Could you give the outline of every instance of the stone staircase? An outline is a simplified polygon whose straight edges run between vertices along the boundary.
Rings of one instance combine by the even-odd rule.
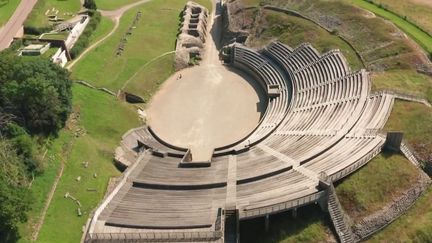
[[[336,194],[335,191],[333,184],[331,184],[328,190],[329,190],[328,201],[328,210],[332,221],[339,239],[341,243],[350,243],[355,242],[354,239],[353,234],[349,226],[344,217],[344,213]]]
[[[419,167],[421,167],[421,165],[419,161],[418,161],[416,157],[413,153],[409,146],[404,142],[402,142],[400,148],[401,152],[408,158],[408,160],[416,166]]]
[[[239,241],[239,227],[238,222],[239,224],[238,217],[238,210],[236,209],[225,209],[225,224],[224,231],[225,243],[238,243]]]

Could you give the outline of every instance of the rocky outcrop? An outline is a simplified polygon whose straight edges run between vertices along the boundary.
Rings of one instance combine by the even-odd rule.
[[[244,43],[249,35],[250,34],[250,30],[253,26],[254,22],[254,11],[257,11],[257,8],[244,6],[240,1],[233,0],[227,1],[222,5],[222,20],[223,26],[222,41],[223,45],[227,45],[232,43],[235,41],[240,43]]]
[[[179,70],[188,67],[191,62],[195,59],[200,59],[201,53],[203,49],[206,38],[207,28],[208,10],[204,7],[196,3],[189,1],[186,5],[183,11],[182,16],[182,23],[180,28],[178,37],[176,45],[176,55],[175,60],[176,66],[176,70]]]

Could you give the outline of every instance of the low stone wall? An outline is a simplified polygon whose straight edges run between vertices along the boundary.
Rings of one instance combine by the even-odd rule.
[[[106,88],[99,88],[92,85],[85,81],[81,81],[81,80],[79,81],[75,81],[75,82],[88,87],[94,89],[99,90],[111,95],[116,96],[117,96],[117,94],[110,90]]]
[[[353,227],[354,236],[356,241],[360,241],[368,238],[375,233],[379,231],[385,227],[404,214],[417,200],[425,191],[431,184],[431,180],[423,171],[419,170],[420,174],[416,183],[401,196],[396,198],[382,209],[364,218]]]

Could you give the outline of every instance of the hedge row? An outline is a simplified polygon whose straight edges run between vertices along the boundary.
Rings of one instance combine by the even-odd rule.
[[[95,11],[89,11],[90,20],[87,26],[84,31],[81,35],[78,40],[70,51],[71,58],[74,59],[82,53],[86,48],[89,44],[89,39],[93,32],[95,31],[101,20],[101,15],[99,12]]]

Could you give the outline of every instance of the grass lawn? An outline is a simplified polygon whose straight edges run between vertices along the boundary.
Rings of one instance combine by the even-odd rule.
[[[396,197],[406,190],[417,180],[418,172],[417,168],[410,163],[405,157],[399,154],[394,154],[383,152],[365,166],[344,180],[336,186],[336,192],[342,205],[345,210],[355,221],[376,211],[381,209],[385,205],[390,202]]]
[[[429,188],[426,192],[414,205],[410,210],[383,230],[374,235],[368,242],[432,242],[432,188]]]
[[[107,10],[112,10],[120,8],[123,6],[139,1],[140,0],[97,0],[95,1],[98,9]]]
[[[398,90],[404,92],[412,93],[426,98],[430,101],[432,101],[432,78],[426,75],[421,74],[413,70],[393,70],[385,72],[380,72],[372,73],[372,81],[374,89],[389,89]]]
[[[376,0],[373,1],[377,4],[382,4],[385,8],[390,10],[402,16],[406,16],[410,22],[412,22],[418,25],[423,29],[432,34],[432,2],[429,1],[429,4],[426,3],[427,0]]]
[[[96,48],[90,52],[78,63],[73,68],[73,77],[80,80],[85,80],[96,86],[108,88],[115,91],[121,88],[126,80],[130,79],[141,67],[154,58],[159,56],[164,53],[169,52],[174,50],[178,26],[180,22],[179,15],[187,0],[175,0],[169,1],[155,0],[132,9],[125,13],[121,19],[120,26],[113,35]],[[138,11],[142,11],[142,16],[131,35],[127,37],[127,42],[123,54],[117,57],[115,53],[120,40],[132,23],[135,16]],[[162,76],[153,78],[156,80],[162,80],[173,72],[171,68],[163,72],[159,72]],[[210,2],[206,0],[199,1],[210,7]],[[153,70],[147,69],[147,72],[154,72]],[[158,65],[152,67],[159,69]],[[162,14],[165,18],[159,18]],[[158,22],[153,20],[158,18]]]
[[[92,211],[102,198],[109,178],[120,174],[112,163],[113,152],[124,132],[133,127],[139,126],[139,119],[133,106],[118,101],[113,97],[102,92],[78,85],[74,85],[73,89],[74,101],[74,110],[79,111],[80,116],[76,127],[86,131],[85,135],[75,138],[69,153],[63,157],[66,162],[65,169],[47,213],[44,224],[40,232],[38,242],[51,242],[55,239],[62,239],[62,242],[78,242],[82,234],[81,229]],[[77,205],[71,200],[63,197],[68,192],[81,202],[83,214],[80,218],[77,214]],[[81,166],[83,161],[89,161],[88,169]],[[62,143],[62,139],[54,140],[54,146],[58,143]],[[88,190],[89,188],[97,190],[94,192]],[[92,177],[95,172],[97,177]],[[80,181],[75,180],[80,176]]]
[[[260,218],[244,221],[241,222],[240,226],[241,242],[250,243],[270,243],[281,242],[286,243],[309,242],[329,242],[329,237],[332,237],[331,228],[331,223],[325,213],[323,213],[317,204],[299,208],[297,212],[297,218],[293,218],[290,212],[283,213],[270,216],[270,227],[269,232],[265,233],[264,222],[264,218]]]
[[[110,32],[114,26],[114,22],[110,19],[102,16],[101,18],[101,22],[99,24],[96,29],[89,38],[89,46],[93,43],[97,41],[102,38]]]
[[[29,26],[38,27],[45,27],[50,26],[50,21],[49,23],[48,18],[45,14],[50,9],[48,15],[56,15],[60,18],[68,19],[72,17],[70,14],[75,14],[79,11],[81,7],[80,0],[38,0],[38,1],[25,22],[24,25]],[[54,7],[55,11],[51,11]],[[57,9],[59,12],[56,14]]]
[[[364,0],[350,0],[351,2],[360,7],[368,10],[382,17],[391,21],[392,22],[407,34],[420,45],[428,52],[431,53],[432,51],[432,37],[414,25],[400,17],[386,10]],[[419,12],[415,14],[420,14]]]
[[[424,160],[430,159],[432,152],[432,109],[422,104],[412,102],[396,101],[393,110],[385,127],[385,130],[389,130],[404,131],[404,137],[420,156]]]
[[[13,14],[20,2],[20,0],[0,0],[0,27],[4,25],[9,19]]]
[[[174,53],[161,57],[156,59],[152,62],[149,62],[149,65],[144,66],[140,69],[137,72],[132,78],[125,83],[124,91],[132,93],[141,97],[147,102],[151,97],[157,90],[162,83],[172,74],[176,71],[173,64],[174,60]]]
[[[259,25],[255,35],[251,39],[251,44],[255,46],[261,46],[277,37],[282,42],[294,48],[304,42],[309,42],[322,53],[324,53],[333,49],[340,49],[354,70],[362,69],[362,63],[356,55],[354,50],[345,42],[337,36],[330,33],[312,22],[299,17],[296,17],[282,13],[266,10],[262,14],[262,18],[260,18]]]
[[[42,38],[44,39],[61,40],[66,40],[69,34],[69,32],[63,31],[65,32],[55,33],[46,33],[41,35]]]
[[[31,210],[28,215],[29,221],[19,226],[19,231],[21,238],[18,242],[30,242],[33,231],[33,227],[38,223],[49,192],[50,191],[60,167],[62,155],[66,154],[73,140],[72,131],[64,129],[59,133],[59,137],[51,141],[43,162],[44,166],[44,170],[43,174],[36,177],[32,184],[31,189],[34,198]]]

